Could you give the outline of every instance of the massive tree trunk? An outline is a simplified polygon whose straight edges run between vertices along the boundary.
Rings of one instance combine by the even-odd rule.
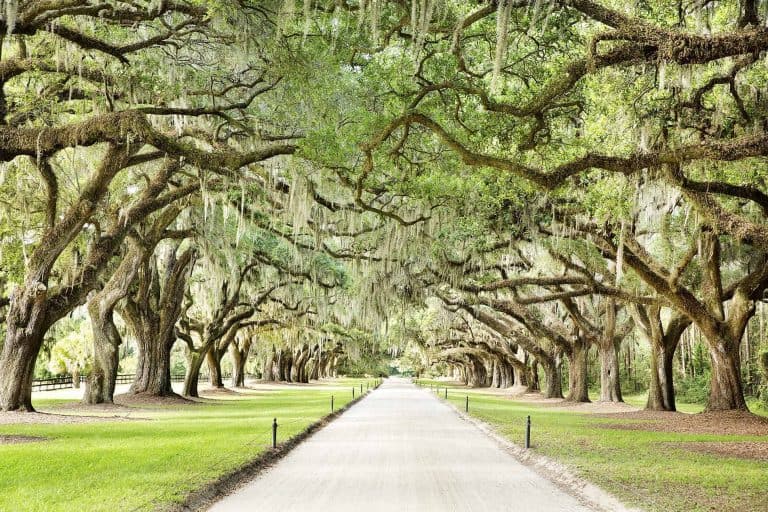
[[[646,409],[651,410],[672,411],[676,411],[673,365],[676,345],[671,346],[667,346],[662,342],[658,342],[654,341],[651,345],[650,354],[650,381]]]
[[[305,343],[296,353],[294,358],[294,362],[292,370],[292,380],[295,382],[304,383],[308,383],[308,379],[306,369],[306,364],[310,355],[309,345]]]
[[[635,320],[635,324],[642,335],[650,346],[650,378],[646,410],[676,411],[674,383],[673,361],[681,336],[691,323],[690,319],[685,315],[678,312],[673,312],[666,329],[662,323],[660,305],[648,306],[634,305],[629,310]]]
[[[513,386],[514,382],[514,373],[513,366],[507,361],[501,360],[503,361],[499,361],[500,377],[500,387],[504,388],[508,388]]]
[[[246,369],[246,365],[254,338],[254,334],[248,331],[244,334],[236,338],[229,345],[229,351],[232,361],[232,386],[241,388],[245,387]]]
[[[200,371],[205,358],[198,350],[190,350],[188,354],[188,362],[182,395],[192,397],[199,397],[199,381]]]
[[[274,368],[277,356],[275,347],[273,344],[272,350],[266,358],[263,366],[262,377],[263,381],[272,381],[276,380],[276,377]]]
[[[34,411],[31,400],[31,389],[36,359],[42,345],[44,336],[50,326],[46,317],[48,308],[45,289],[42,284],[39,289],[34,287],[17,288],[12,296],[6,322],[6,335],[4,344],[0,353],[0,410],[6,411],[13,410]]]
[[[119,348],[123,340],[114,322],[114,311],[117,303],[127,295],[139,269],[143,253],[142,247],[133,241],[129,249],[121,262],[102,290],[90,297],[87,307],[92,330],[94,357],[92,370],[87,382],[83,402],[89,404],[112,403],[113,401],[119,362]]]
[[[546,380],[545,395],[546,398],[563,398],[562,389],[562,384],[561,367],[559,363],[553,360],[541,361]]]
[[[337,371],[337,367],[340,361],[340,357],[344,354],[342,342],[337,342],[334,348],[326,351],[326,356],[325,363],[320,367],[322,368],[320,373],[322,378],[325,378],[335,376]]]
[[[308,380],[317,380],[319,377],[319,369],[321,362],[321,352],[319,344],[315,344],[313,348],[310,358],[308,362]]]
[[[600,360],[601,380],[601,395],[600,400],[607,402],[623,402],[620,381],[620,374],[617,342],[613,339],[601,339],[598,348]]]
[[[277,371],[276,380],[282,382],[288,382],[290,378],[290,367],[287,363],[288,355],[286,348],[280,348],[277,353],[276,365]]]
[[[486,367],[481,359],[473,355],[469,354],[467,357],[469,362],[468,368],[469,372],[468,386],[472,387],[482,387],[486,381],[487,375]]]
[[[701,250],[703,267],[702,278],[702,295],[709,314],[696,314],[693,319],[706,338],[710,356],[712,373],[710,383],[710,392],[706,409],[710,411],[727,410],[747,410],[740,370],[740,344],[749,320],[754,314],[755,310],[752,294],[757,293],[746,286],[736,287],[729,305],[727,318],[723,304],[724,298],[720,265],[720,242],[717,233],[708,230],[702,235]]]
[[[601,401],[610,402],[623,402],[620,380],[620,373],[618,353],[621,339],[617,334],[616,316],[617,312],[616,301],[607,298],[604,302],[605,314],[602,323],[602,327],[597,334],[597,345],[600,361],[600,367]]]
[[[94,356],[91,373],[86,384],[86,389],[83,400],[87,404],[113,403],[113,401],[119,362],[119,349],[122,339],[114,323],[113,307],[106,311],[102,310],[96,303],[90,302],[88,308],[93,335]]]
[[[193,254],[191,249],[184,251],[180,257],[176,259],[176,250],[172,249],[168,254],[165,269],[165,277],[161,280],[155,257],[145,257],[139,272],[138,289],[134,294],[128,296],[123,311],[123,316],[136,338],[139,350],[137,371],[129,393],[135,394],[144,393],[156,396],[168,396],[175,395],[171,387],[170,356],[172,347],[176,340],[175,325],[181,313],[183,296],[186,285],[186,279],[193,262]]]
[[[133,333],[137,341],[138,349],[138,364],[134,380],[130,389],[130,393],[135,394],[144,393],[156,396],[171,396],[176,394],[172,390],[170,371],[170,361],[171,349],[176,337],[166,334],[158,335],[160,331],[159,326],[154,327],[152,322],[148,322],[138,330],[134,329]]]
[[[574,402],[589,402],[588,389],[588,354],[589,346],[587,342],[579,337],[573,344],[569,359],[569,392],[566,400]]]
[[[491,363],[491,378],[490,387],[495,388],[501,388],[501,382],[502,376],[501,378],[500,364],[497,358],[493,357]]]
[[[277,373],[276,380],[283,382],[293,382],[291,377],[293,365],[293,358],[292,351],[288,348],[282,348],[278,350],[276,363],[277,369]]]
[[[209,381],[212,388],[220,389],[224,387],[220,362],[221,360],[218,355],[216,347],[211,347],[206,353],[206,361],[209,373]]]
[[[232,386],[235,387],[241,388],[245,387],[245,367],[247,360],[247,351],[240,348],[234,344],[230,344],[229,350],[232,361]]]
[[[732,340],[722,340],[716,343],[710,342],[709,348],[712,370],[709,398],[706,408],[709,411],[732,410],[747,410],[740,370],[740,356],[739,343]]]

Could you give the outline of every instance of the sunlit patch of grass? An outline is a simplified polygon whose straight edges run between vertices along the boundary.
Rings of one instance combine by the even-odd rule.
[[[16,434],[46,437],[45,442],[0,446],[0,511],[73,511],[155,510],[159,505],[182,501],[188,492],[230,471],[258,455],[270,446],[272,420],[276,417],[279,423],[278,440],[286,440],[330,412],[331,394],[338,410],[352,400],[351,387],[363,384],[365,390],[371,379],[344,379],[337,382],[314,386],[247,392],[205,404],[171,406],[158,410],[141,411],[141,420],[105,421],[74,424],[46,424],[0,425],[0,434]],[[67,400],[35,401],[35,405],[42,412]]]
[[[699,441],[749,441],[768,442],[768,436],[690,434],[609,428],[619,423],[639,421],[619,418],[610,419],[588,414],[563,411],[490,393],[482,389],[467,389],[448,383],[448,401],[458,409],[464,410],[465,396],[470,395],[470,414],[486,422],[511,441],[523,445],[527,418],[530,414],[532,421],[532,449],[563,463],[584,478],[601,486],[630,505],[649,511],[730,511],[735,512],[767,510],[764,491],[768,486],[768,472],[765,461],[734,458],[694,452],[686,449],[684,443]],[[438,397],[443,398],[446,382],[420,381],[428,387],[439,383]],[[693,404],[681,404],[680,409],[686,412],[698,412],[704,408]],[[644,405],[645,397],[627,397],[629,402],[639,406]]]

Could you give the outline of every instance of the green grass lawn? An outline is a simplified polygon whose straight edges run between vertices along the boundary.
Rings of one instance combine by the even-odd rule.
[[[494,426],[498,432],[517,444],[523,445],[526,417],[532,417],[532,444],[535,451],[560,461],[584,478],[597,484],[629,504],[650,511],[720,511],[747,512],[768,511],[768,501],[764,492],[768,487],[768,463],[761,461],[704,454],[690,451],[675,443],[698,441],[749,441],[768,442],[768,436],[703,435],[606,428],[618,423],[632,421],[600,418],[587,414],[559,411],[536,404],[517,401],[479,389],[460,388],[449,383],[448,401],[463,411],[465,396],[470,396],[470,414]],[[679,404],[682,412],[699,412],[704,408],[696,404]],[[420,380],[421,385],[440,385],[439,397],[444,397],[445,382]],[[627,400],[634,405],[644,406],[645,397],[633,396]]]
[[[139,420],[47,425],[0,425],[0,433],[48,437],[44,442],[0,446],[0,511],[113,511],[152,510],[161,505],[182,501],[186,494],[255,457],[270,446],[272,418],[278,417],[278,442],[291,437],[330,412],[330,396],[334,395],[336,409],[342,407],[352,399],[351,387],[368,383],[374,380],[340,379],[332,385],[298,387],[294,389],[278,389],[228,396],[209,404],[166,406],[149,412],[138,411]],[[35,401],[35,406],[43,411],[63,401]],[[68,412],[63,409],[51,412]]]

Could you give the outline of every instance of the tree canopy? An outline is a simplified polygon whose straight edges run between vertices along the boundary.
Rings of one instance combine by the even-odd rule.
[[[543,387],[546,396],[588,401],[590,384],[599,382],[601,400],[622,401],[622,379],[641,369],[650,408],[675,410],[675,379],[688,379],[695,346],[708,351],[709,410],[747,409],[745,395],[765,394],[763,301],[768,282],[766,87],[766,3],[755,0],[693,2],[554,0],[408,0],[155,1],[28,1],[4,3],[0,65],[0,218],[4,332],[0,363],[0,409],[31,409],[31,385],[48,332],[74,311],[87,311],[94,339],[87,402],[111,401],[125,339],[139,351],[133,393],[169,394],[173,350],[186,354],[184,394],[195,396],[204,364],[214,386],[222,385],[222,362],[229,353],[234,385],[243,385],[247,368],[266,379],[305,381],[342,371],[378,372],[389,357],[416,372],[447,371],[474,385]]]

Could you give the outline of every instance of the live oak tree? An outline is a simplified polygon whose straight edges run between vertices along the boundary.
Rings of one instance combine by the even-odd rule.
[[[111,400],[120,337],[111,315],[121,314],[141,351],[134,392],[170,393],[170,349],[179,337],[188,345],[192,370],[208,361],[214,385],[221,385],[220,364],[228,348],[237,367],[235,385],[242,385],[247,354],[255,354],[265,378],[303,381],[384,356],[380,343],[397,319],[414,323],[402,331],[427,361],[449,366],[471,385],[538,385],[543,368],[546,396],[563,396],[561,373],[567,369],[570,400],[588,400],[591,349],[600,357],[601,400],[621,400],[619,356],[636,336],[646,340],[650,363],[648,409],[674,410],[674,358],[680,339],[693,329],[702,335],[711,359],[710,410],[745,409],[740,348],[768,284],[765,175],[766,139],[765,52],[768,44],[760,2],[644,3],[634,5],[608,0],[499,0],[476,2],[414,0],[275,1],[268,2],[11,4],[4,17],[0,151],[4,279],[17,285],[12,294],[0,293],[0,305],[8,308],[0,367],[0,408],[30,410],[29,387],[42,338],[56,321],[86,302],[92,319],[96,357],[87,399],[94,402]],[[195,395],[197,377],[191,372],[186,392]],[[230,228],[216,231],[226,210]]]
[[[4,52],[1,64],[3,119],[0,153],[6,166],[26,165],[37,171],[43,191],[36,198],[41,206],[38,225],[23,236],[35,238],[26,260],[23,280],[12,292],[6,322],[6,336],[0,356],[0,409],[31,409],[31,389],[35,360],[45,334],[49,327],[85,300],[134,226],[151,214],[198,191],[201,179],[189,171],[205,171],[212,175],[231,174],[252,163],[295,151],[293,145],[283,140],[236,144],[251,101],[274,86],[254,64],[245,63],[233,74],[226,59],[210,57],[233,42],[224,23],[214,28],[212,14],[200,6],[181,2],[164,3],[158,8],[149,4],[62,4],[16,3],[10,7],[3,25],[6,35],[16,40],[14,52]],[[197,76],[200,91],[192,90],[182,106],[177,101],[178,78],[193,71],[196,58],[212,66],[209,74]],[[60,178],[84,161],[95,162],[71,191],[63,189]],[[86,246],[68,272],[59,268],[65,254],[78,244]],[[161,66],[180,74],[153,81],[144,79]],[[229,128],[212,129],[210,118],[224,119]],[[244,19],[257,16],[235,5],[230,6]],[[25,101],[35,90],[41,94],[35,103]],[[132,174],[135,192],[118,186],[129,185]],[[198,33],[208,36],[204,44],[197,38]],[[163,81],[174,86],[163,90]]]
[[[713,375],[708,409],[745,409],[736,355],[755,300],[760,300],[764,286],[760,273],[750,267],[732,288],[721,283],[718,245],[725,241],[763,252],[764,198],[761,159],[766,156],[764,98],[762,92],[766,36],[757,2],[723,2],[674,8],[661,1],[632,6],[584,0],[545,3],[505,0],[471,5],[462,3],[382,2],[367,10],[360,4],[342,2],[337,12],[349,11],[348,24],[357,16],[370,21],[368,58],[358,60],[363,77],[392,76],[394,69],[412,69],[412,75],[383,84],[377,90],[384,118],[363,128],[368,137],[360,148],[361,159],[352,179],[361,191],[387,187],[423,196],[417,185],[428,179],[457,173],[493,176],[511,183],[522,181],[537,189],[567,195],[583,203],[596,190],[610,186],[652,186],[662,182],[681,192],[712,235],[703,235],[702,259],[709,261],[703,298],[695,299],[641,270],[642,278],[666,305],[673,305],[702,330],[709,346]],[[623,223],[632,221],[617,210],[612,220],[596,228],[616,243]],[[628,267],[637,272],[632,249],[624,246]],[[727,301],[728,318],[721,312]]]

